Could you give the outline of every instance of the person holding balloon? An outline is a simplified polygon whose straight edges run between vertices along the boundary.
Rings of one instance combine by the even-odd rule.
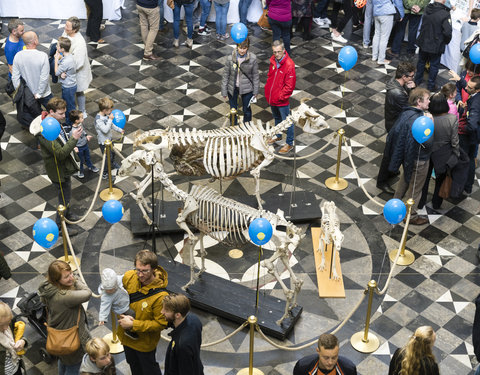
[[[237,109],[238,105],[238,96],[240,95],[242,99],[243,111],[243,122],[249,122],[252,120],[251,99],[258,95],[259,81],[258,65],[256,55],[249,51],[250,42],[248,37],[237,45],[237,49],[232,52],[227,58],[223,74],[221,92],[225,100],[228,96],[230,107]]]
[[[98,142],[102,153],[105,151],[105,140],[112,140],[112,129],[123,134],[124,132],[123,127],[126,123],[122,121],[121,127],[115,125],[114,121],[115,117],[113,113],[114,104],[112,100],[106,97],[105,97],[98,100],[99,111],[95,119],[95,126],[97,133]],[[110,161],[112,169],[117,169],[121,166],[115,162],[115,153],[112,149]],[[105,165],[102,177],[104,179],[108,179],[107,159],[105,159]]]
[[[384,154],[390,155],[389,168],[389,172],[395,172],[403,165],[403,169],[394,196],[399,199],[405,198],[413,198],[415,203],[412,207],[410,224],[415,225],[423,225],[429,223],[428,218],[417,215],[417,209],[429,168],[429,164],[433,140],[433,122],[429,113],[427,113],[430,101],[430,92],[423,88],[416,88],[409,94],[409,106],[401,113],[394,126],[388,134]]]
[[[56,188],[58,192],[58,204],[67,207],[66,216],[67,219],[73,220],[76,218],[70,213],[69,206],[71,198],[71,176],[79,170],[79,162],[78,157],[74,150],[83,131],[81,126],[72,131],[70,138],[61,124],[65,119],[66,103],[62,98],[54,97],[48,101],[46,108],[48,110],[33,120],[30,126],[30,133],[36,137],[40,145],[42,156],[47,174],[52,183]],[[60,226],[60,217],[57,212],[56,222]],[[77,233],[73,230],[68,233],[72,236]]]

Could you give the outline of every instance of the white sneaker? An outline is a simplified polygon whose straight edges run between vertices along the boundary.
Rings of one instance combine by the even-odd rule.
[[[85,120],[88,116],[87,112],[85,110],[83,113],[83,119]]]
[[[313,18],[313,22],[320,26],[322,26],[324,24],[323,19],[322,19],[318,17],[319,18]]]
[[[363,43],[363,47],[364,49],[368,49],[370,46],[367,44]]]
[[[328,25],[331,25],[331,20],[327,18],[320,19],[324,22],[322,23],[324,23]]]
[[[340,43],[346,43],[348,42],[344,37],[343,39],[342,35],[335,36],[333,32],[331,33],[332,39],[332,40]]]
[[[180,47],[179,46],[179,39],[174,39],[173,46],[176,48]]]

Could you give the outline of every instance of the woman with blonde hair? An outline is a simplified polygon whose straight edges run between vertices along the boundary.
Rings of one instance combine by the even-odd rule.
[[[55,260],[50,264],[47,274],[47,279],[40,286],[38,292],[42,302],[46,305],[48,316],[47,321],[48,325],[56,329],[63,330],[68,329],[74,326],[78,323],[79,336],[81,345],[78,350],[70,354],[59,357],[58,366],[58,375],[78,375],[82,359],[85,353],[84,349],[86,344],[90,337],[86,324],[86,315],[84,310],[82,304],[90,299],[92,292],[85,284],[75,278],[69,264],[61,260]]]
[[[21,321],[16,321],[9,306],[5,302],[0,302],[0,374],[9,375],[21,375],[24,367],[20,355],[24,353],[24,347],[26,347],[26,341],[23,337],[23,332],[25,328],[25,323]]]
[[[432,351],[436,336],[436,335],[431,326],[420,326],[415,332],[406,345],[402,348],[397,349],[394,354],[390,363],[389,370],[389,375],[439,375],[439,369],[434,355]]]

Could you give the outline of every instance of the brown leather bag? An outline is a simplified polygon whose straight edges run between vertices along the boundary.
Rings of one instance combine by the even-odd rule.
[[[270,25],[268,19],[268,9],[263,9],[263,13],[257,23],[260,27],[265,28],[266,28],[270,29]]]
[[[167,0],[167,5],[172,9],[176,8],[175,7],[174,0]]]
[[[78,350],[80,346],[79,327],[79,323],[81,310],[81,306],[79,308],[77,324],[68,329],[61,330],[53,328],[47,325],[47,336],[46,349],[49,354],[57,356],[62,356],[71,354]]]

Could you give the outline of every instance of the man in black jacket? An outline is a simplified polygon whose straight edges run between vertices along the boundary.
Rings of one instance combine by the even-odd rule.
[[[203,365],[200,359],[200,349],[202,338],[202,325],[198,317],[190,312],[190,303],[187,297],[183,295],[168,295],[163,300],[163,306],[162,313],[169,324],[174,329],[169,334],[171,341],[167,349],[165,363],[165,375],[203,375]]]
[[[423,81],[424,72],[426,63],[430,62],[429,78],[427,87],[431,91],[435,91],[435,82],[439,68],[441,56],[445,52],[445,47],[450,41],[452,37],[452,26],[449,8],[445,6],[445,0],[436,0],[427,6],[423,16],[421,28],[417,43],[420,49],[415,80],[418,87]]]

